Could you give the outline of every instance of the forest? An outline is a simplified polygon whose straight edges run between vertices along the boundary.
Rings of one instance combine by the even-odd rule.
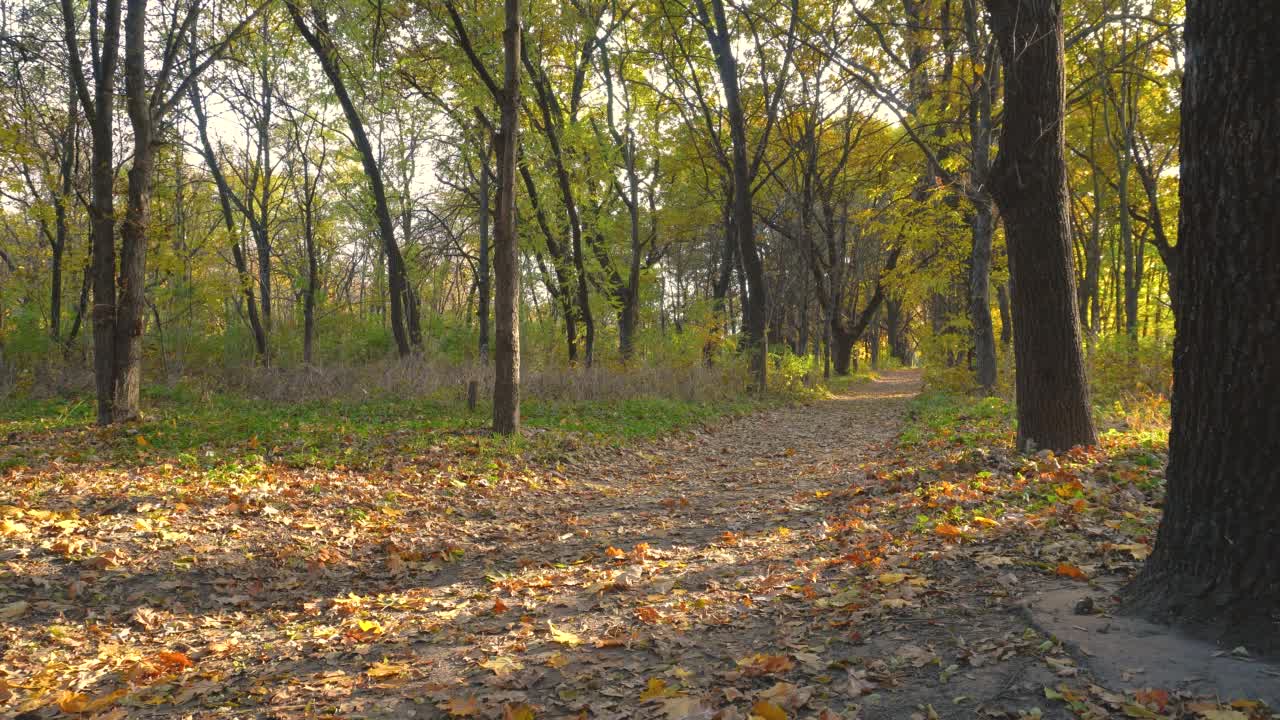
[[[1280,502],[1280,102],[1280,5],[1250,0],[0,0],[0,709],[14,717],[409,717],[750,719],[1135,717],[1264,720],[1280,712],[1280,565],[1274,521]]]

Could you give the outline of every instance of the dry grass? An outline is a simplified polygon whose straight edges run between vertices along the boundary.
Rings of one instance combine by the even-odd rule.
[[[415,357],[356,366],[272,368],[244,368],[226,372],[215,380],[219,388],[275,402],[297,402],[321,400],[357,400],[376,397],[412,398],[464,396],[468,383],[478,381],[481,398],[492,393],[492,368],[479,365],[450,363]],[[521,384],[525,396],[548,401],[577,402],[642,398],[665,398],[696,402],[720,401],[737,397],[746,383],[742,369],[736,365],[713,367],[651,367],[539,368],[525,372]]]

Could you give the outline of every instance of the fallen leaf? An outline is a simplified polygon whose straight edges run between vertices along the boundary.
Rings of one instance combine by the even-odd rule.
[[[27,612],[30,604],[26,601],[17,601],[0,607],[0,620],[4,620],[9,621],[14,620],[22,616]]]
[[[766,700],[759,700],[751,707],[751,715],[766,720],[787,720],[787,714],[781,707],[776,704]]]
[[[673,697],[680,695],[677,690],[668,687],[665,680],[658,678],[650,678],[647,683],[647,688],[640,693],[640,700],[644,702],[655,699]]]
[[[366,671],[366,675],[371,678],[377,679],[402,676],[409,673],[410,669],[407,665],[391,663],[383,661],[379,661],[370,666]]]
[[[573,647],[582,644],[582,640],[580,636],[570,632],[560,630],[549,620],[548,625],[550,636],[553,641]]]
[[[488,669],[494,672],[498,677],[504,677],[524,668],[523,663],[509,656],[500,656],[478,663],[480,667]]]
[[[452,698],[438,705],[452,716],[459,717],[473,716],[480,714],[481,710],[480,704],[475,696],[468,696],[464,698]]]
[[[955,539],[964,537],[964,533],[960,528],[954,525],[946,523],[938,523],[934,529],[936,534],[943,537]]]
[[[1068,563],[1060,563],[1055,570],[1058,575],[1080,580],[1087,580],[1088,576],[1083,570],[1076,566]]]
[[[63,712],[71,714],[78,713],[97,713],[106,709],[128,694],[128,690],[123,688],[95,698],[91,698],[84,694],[66,691],[61,694],[56,702]]]
[[[780,674],[790,671],[795,667],[795,663],[787,656],[781,655],[756,654],[747,658],[738,661],[738,665],[743,667],[745,676],[755,676],[769,674]]]
[[[502,716],[503,720],[534,720],[535,715],[533,709],[529,705],[521,703],[522,704],[509,704],[504,706]]]

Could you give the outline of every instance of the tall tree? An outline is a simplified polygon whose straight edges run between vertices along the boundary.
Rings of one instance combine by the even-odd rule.
[[[1096,442],[1082,352],[1073,263],[1064,142],[1064,79],[1062,0],[987,0],[992,30],[999,45],[1004,67],[1004,116],[997,157],[992,168],[991,190],[1005,226],[1010,275],[1019,449],[1063,450]]]
[[[785,50],[780,69],[765,109],[763,133],[753,154],[748,144],[747,122],[741,90],[738,63],[734,49],[735,36],[730,26],[723,0],[693,0],[697,21],[702,28],[713,54],[723,93],[730,131],[732,163],[732,216],[738,255],[747,285],[747,295],[744,299],[744,341],[749,360],[753,384],[759,392],[767,388],[767,294],[762,256],[755,235],[755,224],[752,209],[753,186],[767,147],[770,132],[776,121],[794,50],[796,23],[799,15],[798,0],[791,0]]]
[[[501,115],[498,148],[499,188],[494,242],[495,300],[495,370],[493,427],[495,432],[508,435],[518,433],[520,424],[520,344],[519,319],[520,275],[518,237],[516,231],[515,181],[519,138],[521,32],[519,0],[505,0],[504,59],[504,80],[501,95]]]
[[[1280,568],[1275,521],[1280,505],[1280,408],[1272,399],[1280,377],[1280,334],[1276,328],[1280,276],[1280,90],[1273,73],[1280,60],[1280,6],[1266,0],[1188,0],[1185,32],[1187,56],[1182,105],[1180,214],[1175,306],[1174,386],[1164,514],[1153,553],[1128,591],[1128,608],[1187,624],[1209,623],[1240,641],[1275,651],[1280,645],[1275,623],[1280,616]]]
[[[312,49],[339,102],[372,191],[380,242],[386,257],[392,331],[400,357],[411,353],[411,335],[419,335],[408,326],[414,314],[406,311],[413,302],[404,260],[397,243],[381,167],[365,127],[365,122],[349,92],[340,66],[341,57],[334,39],[326,11],[313,2],[309,6],[310,23],[296,0],[286,0],[286,6],[297,30]]]

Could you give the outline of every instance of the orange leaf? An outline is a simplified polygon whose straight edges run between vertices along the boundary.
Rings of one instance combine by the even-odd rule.
[[[622,559],[626,557],[626,552],[616,547],[610,546],[605,551],[606,556],[612,559]]]
[[[160,652],[152,657],[151,663],[166,671],[174,672],[193,667],[195,663],[188,656],[180,652]]]
[[[744,668],[744,674],[749,676],[758,675],[784,673],[794,668],[795,664],[787,655],[781,655],[756,654],[743,660],[739,660],[738,664]]]
[[[452,698],[446,702],[442,703],[441,707],[452,716],[459,717],[471,716],[480,714],[481,710],[480,704],[475,696],[470,696],[463,698]]]
[[[1148,689],[1136,692],[1135,697],[1138,702],[1145,705],[1154,705],[1159,712],[1163,712],[1169,701],[1169,695],[1167,691],[1160,689]]]
[[[501,598],[496,598],[492,610],[493,614],[500,614],[504,613],[509,610],[509,607],[503,602]]]
[[[1079,580],[1088,580],[1087,574],[1077,566],[1066,563],[1060,563],[1056,569],[1056,573],[1059,575]]]
[[[759,700],[751,707],[751,715],[763,718],[763,720],[787,720],[787,713],[779,706],[771,702],[764,700]]]
[[[951,538],[962,538],[964,534],[962,530],[954,525],[946,523],[940,523],[935,526],[935,533],[941,536]]]
[[[648,606],[640,607],[635,609],[635,616],[641,621],[647,623],[654,623],[660,621],[660,615],[656,609]]]

